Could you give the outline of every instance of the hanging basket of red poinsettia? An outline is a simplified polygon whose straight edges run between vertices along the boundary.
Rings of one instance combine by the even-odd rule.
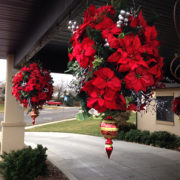
[[[36,63],[32,63],[23,67],[13,78],[12,85],[12,93],[13,95],[25,108],[29,108],[30,115],[32,118],[32,124],[35,124],[35,118],[39,115],[39,111],[42,107],[43,105],[46,101],[51,99],[53,91],[53,85],[52,87],[53,82],[49,72]]]
[[[70,41],[72,43],[72,47],[69,51],[69,70],[73,72],[76,79],[74,82],[74,87],[82,102],[82,107],[84,116],[92,107],[100,113],[104,113],[106,122],[110,122],[113,118],[107,118],[107,115],[113,116],[114,114],[130,110],[138,111],[143,110],[145,106],[149,104],[152,98],[152,90],[158,86],[158,82],[163,78],[162,74],[163,58],[159,56],[158,49],[160,44],[157,38],[157,34],[156,27],[148,24],[148,22],[144,19],[142,11],[134,8],[127,8],[126,11],[117,6],[103,6],[97,9],[93,4],[85,11],[83,24],[76,26],[78,22],[69,21],[68,29],[73,32],[73,36]],[[105,124],[108,127],[101,126],[107,133],[111,131],[113,126],[113,131],[117,130],[113,123]],[[110,140],[108,140],[108,154],[111,147]],[[117,134],[116,132],[114,133],[109,133],[109,139],[111,134]]]
[[[180,119],[180,96],[175,98],[174,99],[172,103],[172,106],[171,106],[174,113],[178,116],[179,116]]]

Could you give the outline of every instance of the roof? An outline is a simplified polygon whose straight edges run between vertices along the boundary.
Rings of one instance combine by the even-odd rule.
[[[68,59],[67,49],[69,46],[69,40],[72,34],[67,29],[67,21],[73,19],[80,23],[82,19],[83,13],[86,7],[86,1],[74,0],[55,0],[51,1],[35,0],[28,0],[24,1],[20,0],[2,0],[0,3],[0,58],[5,58],[8,53],[12,53],[15,54],[15,67],[21,67],[26,62],[33,58],[40,59],[46,67],[54,72],[65,72]],[[158,22],[156,24],[158,32],[158,38],[162,43],[160,50],[160,54],[165,58],[165,72],[169,74],[169,65],[174,57],[174,53],[180,52],[180,42],[175,31],[173,20],[173,8],[176,0],[145,0],[147,1],[139,0],[135,0],[136,5],[141,5],[143,8],[143,15],[148,18],[154,14],[153,12],[157,13],[159,16]],[[93,3],[99,6],[107,3],[107,0],[91,0],[90,3]],[[177,11],[177,17],[180,17],[180,9],[178,6]],[[127,0],[128,3],[132,4],[132,0]],[[179,23],[180,25],[180,19],[177,19]]]

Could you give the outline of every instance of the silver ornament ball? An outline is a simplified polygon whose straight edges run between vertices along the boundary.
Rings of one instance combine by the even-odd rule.
[[[124,16],[126,12],[125,10],[122,10],[121,9],[120,14]]]
[[[70,25],[72,25],[72,21],[71,20],[67,23]]]
[[[126,12],[125,16],[128,17],[131,15],[130,12]]]
[[[121,15],[118,16],[119,20],[124,20],[124,17]]]
[[[117,24],[121,24],[120,25],[124,22],[123,21],[119,21],[121,20],[117,21]]]
[[[109,47],[109,43],[105,43],[104,46],[105,47]]]
[[[125,18],[124,21],[126,24],[128,22],[128,18]]]
[[[117,24],[117,27],[120,28],[122,26],[119,24]]]

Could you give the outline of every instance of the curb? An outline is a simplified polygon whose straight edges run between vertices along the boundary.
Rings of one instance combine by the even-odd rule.
[[[47,153],[48,157],[47,155],[47,159],[61,171],[62,171],[63,174],[70,180],[78,180],[76,177],[71,174],[68,170],[63,168],[64,167],[59,167],[57,162],[51,157],[48,156],[51,156],[52,153],[48,150]],[[25,141],[25,145],[32,146],[30,147],[35,148],[37,144],[29,142],[26,143]]]
[[[31,126],[29,126],[25,127],[25,131],[27,129],[31,129],[36,127],[40,127],[46,125],[56,124],[57,123],[69,121],[76,120],[76,118],[70,118],[72,119],[67,119],[63,120],[55,121],[47,123],[39,124]]]

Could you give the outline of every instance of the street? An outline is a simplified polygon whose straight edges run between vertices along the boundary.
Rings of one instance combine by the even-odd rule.
[[[58,121],[60,120],[74,118],[77,113],[78,113],[79,109],[79,107],[56,107],[58,108],[53,109],[55,108],[49,109],[44,109],[40,111],[40,115],[36,118],[36,124],[40,124],[54,121]],[[32,125],[32,120],[29,114],[28,115],[26,111],[24,114],[24,120],[26,123],[26,125]],[[4,114],[2,113],[0,113],[0,122],[4,120],[3,119]]]

